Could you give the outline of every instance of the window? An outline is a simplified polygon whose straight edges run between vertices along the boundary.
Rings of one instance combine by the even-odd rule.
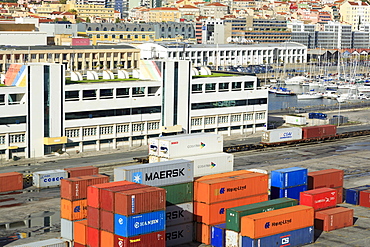
[[[100,89],[100,98],[102,99],[106,99],[113,98],[113,89]]]
[[[78,101],[79,99],[79,91],[75,90],[77,91],[65,91],[65,100],[68,101]]]
[[[147,124],[147,129],[150,130],[155,130],[159,129],[159,122],[150,122],[148,123]]]
[[[116,130],[117,133],[124,133],[129,132],[129,124],[124,124],[122,125],[117,125]]]
[[[83,128],[83,136],[95,136],[96,134],[96,127],[91,127],[87,128]]]
[[[100,129],[100,134],[102,135],[109,134],[113,134],[113,126],[101,126]]]
[[[240,122],[241,120],[241,115],[240,114],[238,115],[231,115],[231,122]]]
[[[245,121],[249,121],[253,120],[253,114],[244,114],[243,119]]]
[[[65,135],[70,138],[79,137],[79,129],[69,129],[65,131]]]
[[[215,92],[216,90],[216,83],[208,83],[205,85],[206,89],[205,87],[206,92]]]
[[[256,113],[256,119],[258,120],[265,119],[265,113],[264,112],[262,113]]]
[[[192,87],[192,93],[201,93],[202,91],[202,86],[204,85],[200,84],[193,84]]]
[[[5,144],[5,135],[1,135],[3,136],[0,136],[0,145],[3,144]]]
[[[204,120],[206,125],[215,124],[216,120],[216,117],[205,117],[205,119]]]
[[[143,131],[144,129],[144,123],[138,123],[136,124],[132,124],[132,127],[133,131]]]
[[[229,83],[219,83],[219,91],[228,91],[229,85]]]
[[[12,143],[21,143],[25,142],[25,134],[11,134],[9,137],[9,142]]]
[[[202,125],[202,118],[192,118],[191,121],[191,126],[197,126]]]
[[[83,99],[86,100],[92,100],[96,99],[96,90],[83,90]]]
[[[118,88],[115,90],[117,90],[116,92],[117,96],[115,97],[129,97],[129,88]]]
[[[227,116],[219,116],[218,119],[218,123],[228,123],[229,119],[229,117]]]
[[[0,105],[5,105],[5,95],[4,94],[0,94]]]
[[[144,96],[145,91],[145,87],[133,87],[132,90],[134,96]]]
[[[241,86],[242,82],[232,82],[232,90],[235,91],[241,90]]]

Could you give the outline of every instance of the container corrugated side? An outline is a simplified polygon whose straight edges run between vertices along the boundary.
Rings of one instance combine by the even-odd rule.
[[[82,167],[77,167],[67,168],[63,169],[66,170],[69,178],[74,177],[87,176],[92,175],[96,175],[99,173],[99,169],[98,167],[90,166],[86,166]]]
[[[114,245],[114,234],[112,232],[104,231],[106,230],[101,230],[100,233],[100,247],[113,247]]]
[[[70,242],[67,240],[66,240],[54,238],[52,239],[51,239],[40,241],[29,243],[27,244],[17,245],[14,247],[68,247],[70,246]]]
[[[19,190],[23,189],[23,176],[21,173],[15,172],[11,172],[7,173],[0,173],[0,192],[8,192],[12,191]]]
[[[173,205],[166,207],[166,227],[170,226],[180,224],[188,223],[193,221],[193,202],[187,202],[189,203],[185,203],[174,205]]]
[[[65,219],[61,218],[61,237],[68,240],[74,240],[74,221],[72,221]]]
[[[360,196],[359,205],[363,207],[370,207],[370,189],[368,190],[362,191],[360,192]]]
[[[343,181],[344,171],[339,169],[328,169],[324,170],[318,171],[308,173],[308,188],[309,190],[314,189],[326,187],[330,188],[343,187]]]
[[[363,185],[365,186],[361,186],[348,189],[347,188],[345,196],[346,198],[346,203],[352,204],[354,205],[358,205],[360,200],[360,191],[362,191],[370,189],[370,185]]]
[[[211,227],[211,245],[215,247],[224,247],[226,242],[225,239],[226,224],[224,223],[222,224],[215,225]]]
[[[61,209],[60,207],[61,213],[61,218],[64,218],[72,221],[76,220],[80,220],[86,218],[87,216],[87,200],[85,199],[73,201],[68,200],[64,199],[61,199]]]
[[[289,141],[302,139],[302,132],[301,128],[293,127],[291,128],[285,128],[270,130],[265,131],[263,132],[261,141],[264,143],[272,143],[285,142]]]
[[[33,185],[38,188],[56,187],[61,185],[60,184],[61,180],[67,177],[67,172],[63,170],[49,170],[47,171],[34,172],[33,175]]]
[[[165,238],[166,232],[164,231],[160,231],[131,237],[124,237],[117,235],[114,236],[114,247],[144,247],[148,246],[153,247],[165,247]]]
[[[194,223],[192,222],[188,223],[166,227],[166,247],[177,246],[181,245],[182,244],[191,243],[194,239]]]
[[[88,226],[87,229],[87,246],[92,247],[100,247],[100,231],[98,229],[91,227]]]
[[[100,223],[101,219],[100,218],[100,210],[97,208],[92,207],[88,206],[87,209],[88,216],[87,219],[87,223],[89,227],[92,227],[98,229],[100,228]]]
[[[144,184],[152,186],[164,186],[174,184],[182,183],[193,182],[194,177],[193,176],[193,162],[188,160],[178,159],[179,160],[174,160],[162,162],[146,164],[127,166],[122,167],[114,168],[114,180],[117,181],[124,181],[122,180],[130,181],[141,184]]]
[[[270,194],[271,199],[273,199],[281,198],[285,197],[294,199],[299,200],[300,194],[300,192],[306,191],[307,189],[307,185],[303,185],[299,186],[293,187],[283,189],[275,187],[271,187],[271,191],[270,189],[271,195]]]
[[[245,170],[236,170],[238,171],[233,171],[221,173],[216,174],[208,175],[203,176],[194,178],[194,182],[198,182],[202,181],[207,180],[218,178],[228,177],[233,176],[244,174],[253,173],[253,171]]]
[[[107,231],[113,233],[114,233],[114,214],[113,212],[109,212],[101,209],[99,211],[99,218],[100,220],[99,225],[99,229],[102,230]]]
[[[87,235],[87,220],[83,220],[79,221],[75,221],[74,224],[74,242],[82,245],[86,245]]]
[[[342,207],[338,207],[336,208],[328,209],[316,212],[315,215],[315,228],[321,230],[326,231],[330,231],[350,226],[354,225],[353,224],[353,220],[354,210],[352,209]]]
[[[271,171],[271,186],[277,187],[280,188],[286,188],[298,186],[303,185],[307,185],[307,168],[295,167],[290,167],[292,168],[288,168]]]
[[[160,187],[166,190],[166,204],[167,206],[184,203],[193,201],[193,182],[188,182],[190,183],[186,183],[176,184]]]
[[[300,205],[305,205],[313,207],[315,211],[330,208],[335,207],[337,203],[337,192],[335,189],[325,188],[319,188],[321,189],[317,189],[301,192],[300,195]]]

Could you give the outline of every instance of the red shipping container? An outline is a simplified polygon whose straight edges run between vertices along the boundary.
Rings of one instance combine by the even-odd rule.
[[[87,197],[87,187],[93,185],[97,184],[108,183],[109,182],[109,178],[108,176],[97,174],[99,175],[83,176],[79,177],[67,178],[61,180],[61,198],[69,200],[73,200],[86,199]]]
[[[100,225],[99,229],[109,232],[114,233],[114,213],[110,212],[100,209]]]
[[[338,187],[334,188],[331,188],[337,190],[337,204],[339,204],[343,203],[343,187]]]
[[[136,184],[136,183],[128,181],[116,181],[118,182],[113,182],[101,184],[90,186],[88,188],[87,196],[87,200],[88,206],[94,207],[96,208],[100,208],[101,198],[101,193],[100,195],[101,189],[108,188],[112,188],[124,185],[132,184]]]
[[[94,208],[89,206],[87,208],[87,223],[89,227],[92,227],[98,229],[100,228],[100,210],[98,208]]]
[[[301,192],[300,193],[300,205],[304,205],[313,207],[315,211],[325,209],[332,208],[336,206],[337,202],[337,190],[329,188],[319,188],[321,189],[317,189]]]
[[[74,242],[73,246],[76,247],[87,247],[87,245],[83,245],[79,243],[75,242]]]
[[[92,247],[100,247],[100,231],[98,229],[91,227],[88,226],[87,229],[87,246]]]
[[[370,207],[370,190],[366,190],[364,191],[360,191],[360,196],[359,205],[365,207]]]
[[[332,188],[343,187],[343,180],[344,172],[343,170],[335,169],[325,169],[327,170],[322,170],[308,173],[308,190],[326,187],[328,188]]]
[[[139,214],[153,211],[164,210],[166,205],[166,190],[161,188],[153,187],[148,187],[144,188],[124,191],[115,193],[115,213],[128,216],[129,215]]]
[[[315,213],[315,228],[320,230],[327,231],[331,231],[337,229],[339,229],[353,225],[353,218],[354,210],[352,209],[342,207],[338,207],[336,208],[328,209],[316,212]]]
[[[165,242],[165,238],[166,234],[164,230],[159,232],[155,232],[131,237],[124,237],[116,235],[115,234],[114,241],[114,247],[164,247],[166,246]]]
[[[321,138],[335,136],[337,127],[336,125],[319,125],[321,126],[316,126],[302,127],[302,138],[304,139]]]
[[[68,175],[68,178],[84,176],[93,175],[97,175],[99,170],[99,168],[98,167],[90,166],[83,166],[85,167],[80,167],[66,168],[63,170],[67,171]]]
[[[10,172],[8,173],[0,173],[0,192],[8,192],[12,191],[21,190],[23,189],[23,174],[16,172]]]
[[[108,211],[113,212],[114,210],[115,198],[114,194],[117,192],[135,189],[139,188],[148,187],[148,185],[139,184],[135,183],[136,184],[131,184],[119,186],[113,188],[109,188],[101,189],[100,195],[101,197],[100,208],[105,210]]]

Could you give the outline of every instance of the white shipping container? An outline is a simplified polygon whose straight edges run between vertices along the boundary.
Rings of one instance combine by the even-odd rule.
[[[225,247],[236,247],[241,246],[239,242],[240,242],[239,233],[231,230],[226,230],[225,233]]]
[[[307,123],[306,117],[302,116],[287,115],[285,118],[285,122],[288,124],[302,125],[306,125]]]
[[[166,227],[166,247],[175,246],[177,246],[183,244],[192,242],[194,238],[194,223],[187,223],[183,224]]]
[[[49,170],[47,171],[34,172],[33,175],[33,185],[38,188],[43,188],[60,186],[60,182],[63,178],[67,178],[68,176],[66,171],[64,170]]]
[[[189,223],[193,221],[193,202],[188,202],[190,203],[186,203],[168,206],[166,208],[166,227],[180,224]]]
[[[74,221],[66,220],[68,219],[61,218],[61,237],[68,240],[74,240]]]
[[[153,163],[160,162],[160,158],[158,156],[150,155],[149,156],[149,163]]]
[[[302,132],[301,128],[297,127],[294,127],[290,128],[285,128],[270,130],[265,131],[262,135],[262,140],[260,141],[267,143],[274,143],[283,142],[302,139]]]
[[[64,239],[60,239],[54,238],[52,239],[51,239],[40,241],[30,243],[26,244],[17,245],[14,247],[67,247],[71,246],[71,245],[70,241]]]
[[[150,155],[157,156],[158,154],[159,139],[157,138],[150,138],[148,141],[148,147],[149,149],[148,152],[149,157]]]
[[[214,153],[216,154],[211,154],[195,156],[183,157],[182,159],[192,160],[194,163],[194,177],[198,177],[208,175],[227,172],[233,171],[234,159],[233,155],[232,154],[224,153]]]

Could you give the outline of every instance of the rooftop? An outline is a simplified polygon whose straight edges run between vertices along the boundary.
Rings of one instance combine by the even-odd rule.
[[[131,45],[103,45],[101,46],[0,46],[0,51],[3,50],[74,50],[99,49],[105,49],[103,50],[110,49],[138,49]]]

